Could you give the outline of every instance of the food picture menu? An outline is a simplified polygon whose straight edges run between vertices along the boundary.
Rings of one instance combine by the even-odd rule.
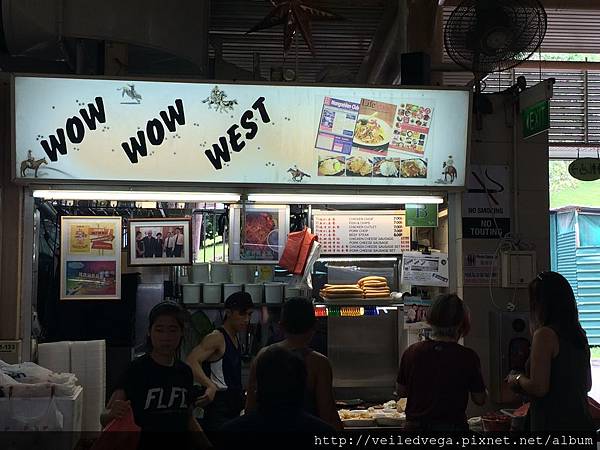
[[[366,212],[362,213],[357,212],[347,213],[314,212],[314,230],[322,247],[322,255],[380,255],[384,254],[395,255],[410,250],[410,228],[405,226],[405,216],[403,212],[379,213]]]
[[[354,130],[360,106],[358,103],[350,102],[329,97],[325,97],[316,144],[316,148],[349,155],[352,150]]]
[[[407,102],[397,105],[364,98],[358,103],[351,101],[325,97],[315,147],[318,153],[318,176],[329,177],[339,177],[427,179],[429,169],[429,159],[427,155],[427,144],[434,112],[433,101],[424,101],[419,104]]]
[[[397,105],[366,99],[361,99],[359,114],[354,131],[354,146],[364,151],[382,156],[386,156],[392,133],[391,132]]]
[[[399,106],[396,117],[396,123],[390,147],[392,149],[406,152],[421,156],[425,155],[425,147],[427,138],[429,133],[433,109],[430,107],[406,103]]]

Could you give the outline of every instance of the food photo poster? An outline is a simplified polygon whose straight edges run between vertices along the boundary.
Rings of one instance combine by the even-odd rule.
[[[117,300],[121,298],[121,252],[122,218],[118,217],[71,216],[61,218],[61,273],[60,300]]]
[[[231,262],[244,263],[269,263],[276,264],[280,258],[286,243],[289,230],[289,206],[249,205],[236,205],[230,209],[230,226],[231,232],[230,236],[231,242],[229,248]]]

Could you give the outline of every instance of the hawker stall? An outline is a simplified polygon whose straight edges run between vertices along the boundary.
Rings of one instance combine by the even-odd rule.
[[[336,396],[348,405],[359,399],[373,406],[373,420],[394,422],[403,413],[401,403],[391,404],[400,355],[407,344],[421,336],[427,299],[444,289],[456,289],[462,264],[456,250],[459,231],[460,192],[464,188],[469,137],[470,94],[467,90],[246,84],[16,76],[13,80],[14,116],[14,180],[26,186],[24,251],[32,274],[39,263],[60,268],[44,281],[57,288],[38,296],[38,284],[23,286],[24,311],[46,309],[56,316],[67,304],[78,311],[81,322],[92,309],[96,318],[120,304],[130,319],[96,331],[114,336],[121,330],[136,329],[118,342],[126,361],[144,339],[145,317],[152,306],[167,297],[180,301],[193,313],[189,345],[195,345],[221,318],[224,300],[232,291],[249,291],[259,311],[243,344],[248,359],[264,344],[275,339],[278,310],[285,298],[301,295],[313,297],[320,322],[317,349],[328,355],[333,365]],[[300,266],[285,270],[279,266],[291,233],[309,230],[314,237]],[[63,322],[52,336],[72,339]],[[77,337],[89,339],[90,327],[81,325]],[[360,413],[342,412],[347,420],[361,420]]]

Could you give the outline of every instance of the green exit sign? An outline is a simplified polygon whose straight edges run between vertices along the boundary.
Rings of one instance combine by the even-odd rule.
[[[545,100],[528,107],[522,111],[522,119],[523,137],[528,138],[543,132],[550,128],[549,101]]]

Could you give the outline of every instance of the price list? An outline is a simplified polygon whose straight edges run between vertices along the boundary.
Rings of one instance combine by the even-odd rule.
[[[322,254],[337,255],[349,254],[354,255],[370,255],[399,254],[410,250],[410,228],[405,226],[405,218],[404,214],[393,213],[395,214],[314,214],[314,230],[322,246]]]

